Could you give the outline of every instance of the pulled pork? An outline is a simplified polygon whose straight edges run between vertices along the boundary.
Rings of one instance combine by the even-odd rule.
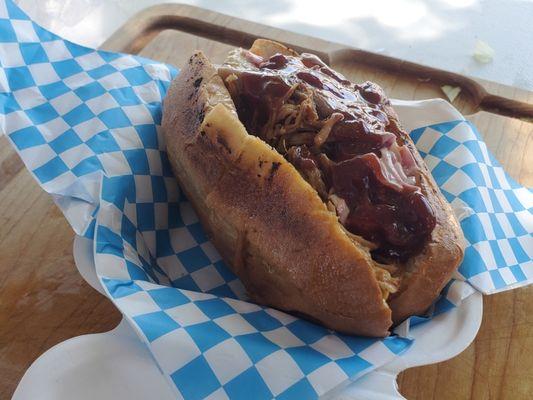
[[[390,103],[380,88],[373,83],[353,84],[338,73],[332,70],[316,56],[304,53],[299,56],[276,54],[267,59],[240,48],[233,53],[219,70],[234,101],[240,118],[249,132],[261,138],[286,157],[317,192],[330,209],[334,211],[351,238],[369,249],[373,258],[381,264],[374,269],[385,297],[396,290],[398,283],[398,265],[417,254],[428,240],[436,223],[434,213],[418,185],[419,180],[418,169]]]

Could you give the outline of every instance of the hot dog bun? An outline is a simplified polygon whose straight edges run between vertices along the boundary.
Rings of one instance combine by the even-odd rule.
[[[162,124],[171,165],[181,187],[193,205],[206,231],[223,258],[241,280],[254,301],[303,316],[340,332],[370,336],[387,336],[393,322],[399,322],[408,316],[425,311],[447,282],[462,258],[462,235],[449,206],[441,195],[417,151],[413,151],[422,176],[420,186],[435,211],[437,222],[430,239],[421,252],[406,263],[398,292],[386,301],[377,277],[381,267],[372,258],[364,240],[354,240],[312,187],[288,161],[267,143],[248,133],[238,116],[234,103],[218,71],[201,52],[196,52],[172,83],[165,100]],[[297,54],[273,41],[257,40],[251,49],[252,53],[265,57],[276,53]],[[409,147],[414,148],[413,143],[407,138]]]

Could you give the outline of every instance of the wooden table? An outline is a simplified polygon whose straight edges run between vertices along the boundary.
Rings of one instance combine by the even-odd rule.
[[[449,84],[462,87],[462,93],[453,104],[475,122],[493,153],[513,177],[526,186],[533,186],[533,122],[533,93],[472,79],[352,49],[336,44],[252,23],[193,7],[178,5],[164,5],[151,8],[134,17],[103,46],[107,49],[132,52],[180,66],[195,48],[203,49],[214,61],[220,61],[232,45],[246,46],[257,36],[280,40],[298,49],[309,49],[317,52],[332,65],[353,80],[373,80],[382,85],[391,97],[407,99],[443,97],[440,85]],[[37,357],[52,346],[76,335],[108,331],[118,323],[120,315],[108,300],[88,286],[76,271],[72,255],[73,232],[49,196],[36,184],[4,137],[0,138],[0,399],[9,398],[24,372]],[[533,286],[485,297],[483,322],[477,338],[463,353],[449,361],[405,371],[399,378],[400,391],[409,399],[530,399],[533,393]]]

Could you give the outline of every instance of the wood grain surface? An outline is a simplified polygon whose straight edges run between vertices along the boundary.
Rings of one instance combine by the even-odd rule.
[[[480,81],[344,47],[340,45],[260,25],[189,6],[177,5],[155,6],[137,15],[103,45],[107,49],[134,53],[180,66],[194,49],[201,49],[214,61],[221,61],[228,50],[234,45],[247,46],[254,37],[267,37],[284,42],[300,50],[307,49],[319,54],[333,66],[355,81],[372,80],[382,85],[391,97],[406,99],[443,97],[440,85],[449,84],[462,87],[461,95],[452,103],[477,125],[488,146],[512,177],[527,186],[533,186],[533,122],[533,93],[488,82]],[[0,138],[0,399],[9,398],[24,372],[37,357],[52,346],[76,335],[110,330],[119,322],[120,315],[108,300],[88,286],[76,271],[72,255],[73,232],[49,195],[40,189],[4,137]],[[533,286],[485,297],[483,322],[477,338],[462,354],[446,362],[407,370],[398,379],[400,390],[408,399],[531,399],[533,390]]]

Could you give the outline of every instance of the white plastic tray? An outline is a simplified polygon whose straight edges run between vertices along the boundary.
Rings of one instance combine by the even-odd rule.
[[[147,348],[141,342],[126,321],[122,321],[116,328],[106,333],[79,336],[58,344],[39,357],[26,372],[15,391],[13,400],[57,400],[90,399],[109,400],[174,399],[173,393]],[[462,302],[458,308],[438,316],[427,323],[412,328],[411,333],[416,339],[411,349],[388,364],[343,388],[340,392],[332,393],[327,397],[342,400],[382,400],[403,399],[397,389],[396,378],[399,372],[411,367],[436,363],[453,357],[463,351],[474,339],[480,326],[482,315],[482,295],[476,292]],[[79,271],[86,281],[97,290],[104,293],[96,276],[92,252],[92,241],[81,237],[76,237],[74,241],[74,258]]]

